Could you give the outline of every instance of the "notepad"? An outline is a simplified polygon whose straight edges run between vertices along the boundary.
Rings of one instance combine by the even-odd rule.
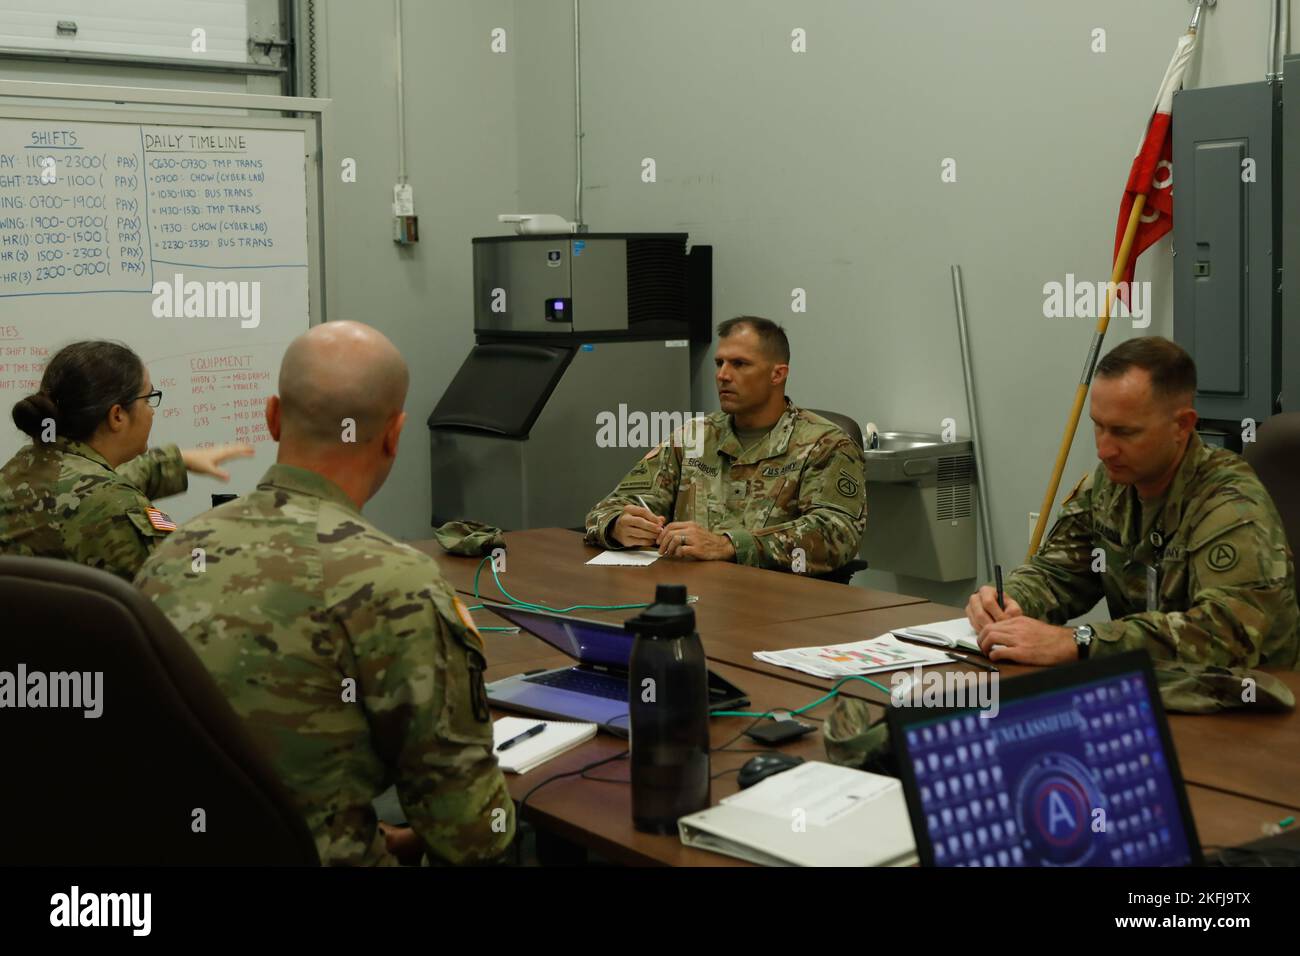
[[[950,648],[958,648],[979,653],[978,635],[966,617],[926,625],[896,629],[892,633],[899,637]]]
[[[532,718],[502,717],[493,723],[494,749],[502,743],[542,723],[546,723],[546,729],[536,736],[523,741],[504,751],[496,754],[500,768],[505,772],[523,774],[594,737],[597,731],[597,725],[593,723],[571,722]]]
[[[585,563],[589,565],[606,566],[630,566],[643,567],[654,563],[660,556],[658,551],[650,549],[636,549],[624,551],[607,550]]]

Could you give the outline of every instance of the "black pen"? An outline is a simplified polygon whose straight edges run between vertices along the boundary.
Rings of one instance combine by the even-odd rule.
[[[997,602],[1000,609],[1005,610],[1005,604],[1002,569],[999,564],[995,566],[995,573],[997,596]]]
[[[546,729],[547,723],[541,723],[526,731],[500,744],[496,749],[497,753],[506,750],[518,743],[531,738],[539,734]]]
[[[955,662],[961,662],[986,671],[994,673],[1000,673],[997,667],[989,663],[960,655],[949,651],[945,655]]]

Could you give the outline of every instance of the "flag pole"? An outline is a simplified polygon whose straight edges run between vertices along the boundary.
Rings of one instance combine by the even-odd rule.
[[[1033,557],[1039,546],[1054,505],[1064,467],[1073,442],[1084,403],[1100,353],[1101,344],[1108,326],[1113,293],[1126,270],[1148,193],[1136,194],[1122,241],[1115,257],[1111,279],[1097,326],[1095,330],[1051,477],[1027,551],[1026,561]],[[1214,4],[1215,0],[1197,0],[1187,34],[1195,38],[1204,6]]]
[[[1109,321],[1112,296],[1127,267],[1133,243],[1145,204],[1147,193],[1136,195],[1119,252],[1115,259],[1113,271],[1097,326],[1094,333],[1072,408],[1049,484],[1028,549],[1026,560],[1032,557],[1037,550],[1053,507],[1063,471],[1070,451],[1104,337]]]

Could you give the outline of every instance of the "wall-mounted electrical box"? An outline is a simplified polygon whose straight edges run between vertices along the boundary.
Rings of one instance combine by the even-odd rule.
[[[1181,91],[1175,95],[1173,108],[1174,224],[1174,338],[1189,351],[1197,364],[1198,388],[1195,404],[1207,431],[1220,433],[1227,445],[1239,448],[1242,419],[1264,420],[1276,412],[1282,381],[1281,218],[1278,200],[1281,189],[1281,83],[1259,82]]]
[[[1283,295],[1281,345],[1282,367],[1282,408],[1286,411],[1300,411],[1300,96],[1294,95],[1283,99],[1282,118],[1282,138],[1284,144],[1292,144],[1291,162],[1282,164],[1281,183]],[[1284,70],[1294,78],[1300,77],[1300,56],[1287,56],[1284,61]]]

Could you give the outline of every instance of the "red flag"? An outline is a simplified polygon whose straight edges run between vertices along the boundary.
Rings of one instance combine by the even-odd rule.
[[[1171,118],[1173,96],[1182,86],[1186,69],[1194,48],[1196,33],[1190,32],[1181,37],[1161,84],[1145,133],[1130,171],[1119,213],[1114,251],[1117,258],[1137,194],[1147,193],[1147,197],[1117,296],[1127,307],[1129,303],[1128,288],[1133,279],[1136,261],[1139,255],[1172,229],[1173,195],[1172,133]]]

